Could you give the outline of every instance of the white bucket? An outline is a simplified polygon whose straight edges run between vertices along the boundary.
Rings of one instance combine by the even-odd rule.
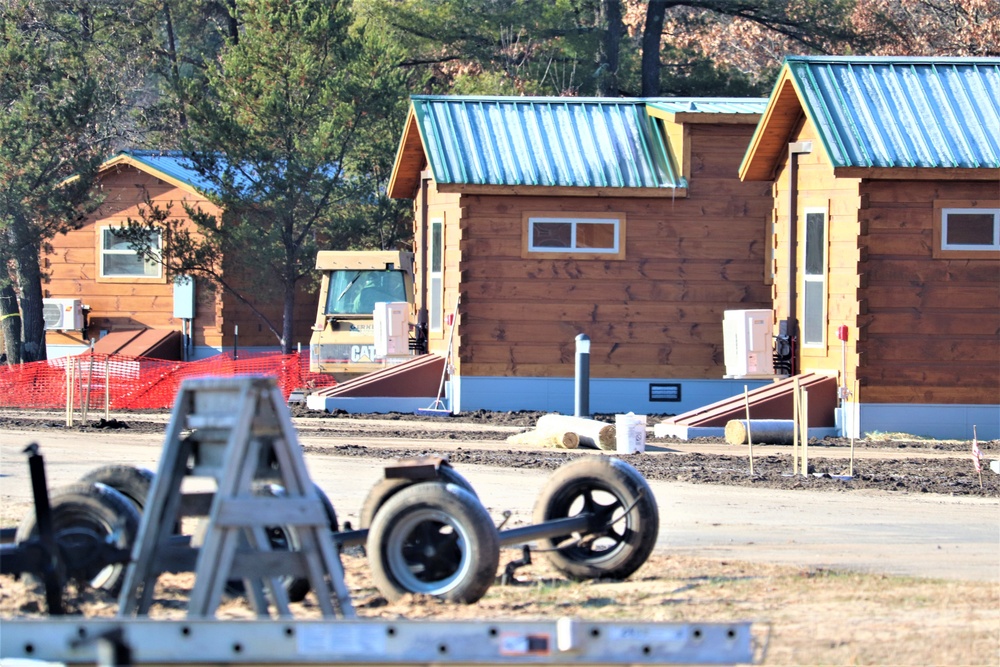
[[[646,437],[646,416],[630,413],[616,415],[616,449],[618,453],[624,454],[641,453],[645,451]]]

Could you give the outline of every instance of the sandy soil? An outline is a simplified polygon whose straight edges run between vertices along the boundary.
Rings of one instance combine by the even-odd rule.
[[[759,662],[771,665],[1000,665],[1000,584],[993,582],[951,581],[846,573],[811,567],[791,567],[685,557],[659,551],[628,581],[569,582],[540,559],[516,571],[516,584],[495,586],[475,605],[461,606],[415,595],[388,604],[371,582],[364,558],[353,548],[344,553],[347,582],[359,616],[380,618],[489,619],[576,617],[592,619],[637,619],[655,621],[752,621],[760,647]],[[628,460],[649,479],[838,493],[937,494],[1000,497],[1000,477],[986,470],[981,485],[970,461],[971,443],[907,439],[855,442],[855,453],[865,472],[843,480],[849,462],[844,441],[819,441],[810,445],[811,477],[791,477],[789,448],[756,448],[754,475],[747,474],[748,452],[713,441],[683,442],[649,438],[648,449],[663,456],[628,456]],[[374,415],[364,421],[364,438],[399,439],[400,447],[359,444],[309,445],[340,456],[395,458],[419,453],[419,442],[456,442],[447,455],[456,464],[553,469],[574,452],[505,447],[507,436],[533,427],[538,413],[475,413],[458,418],[423,418],[410,415]],[[26,581],[0,576],[0,617],[42,615],[43,596]],[[166,575],[161,578],[151,616],[181,616],[192,575]],[[295,418],[297,429],[313,438],[359,432],[359,415],[318,416],[311,413]],[[72,612],[88,616],[114,615],[116,602],[92,590],[73,591],[68,597]],[[165,414],[135,414],[72,429],[130,428],[142,433],[163,431]],[[66,429],[60,417],[52,415],[0,415],[0,428]],[[251,613],[242,598],[233,598],[220,609],[220,617],[246,617]],[[1000,442],[979,442],[985,462],[1000,457]],[[311,594],[295,611],[306,617],[319,615]],[[504,550],[500,567],[520,556],[519,550]],[[983,528],[997,532],[999,524]]]

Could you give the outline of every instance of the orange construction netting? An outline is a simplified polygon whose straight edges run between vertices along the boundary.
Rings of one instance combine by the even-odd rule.
[[[74,409],[102,410],[106,408],[122,410],[171,408],[182,381],[191,377],[252,375],[274,377],[286,400],[292,391],[299,388],[332,386],[336,383],[331,376],[309,372],[308,353],[294,354],[240,352],[237,359],[229,352],[201,360],[188,362],[88,353],[13,366],[0,366],[0,407],[64,409],[69,405]]]

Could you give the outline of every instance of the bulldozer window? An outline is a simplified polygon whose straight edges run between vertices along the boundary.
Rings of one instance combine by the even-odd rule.
[[[402,271],[372,270],[342,270],[332,272],[330,280],[326,309],[326,315],[372,315],[375,303],[382,302],[403,302],[407,300]]]

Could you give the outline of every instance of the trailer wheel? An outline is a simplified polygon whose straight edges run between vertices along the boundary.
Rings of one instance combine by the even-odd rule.
[[[123,495],[142,513],[144,510],[155,474],[147,469],[124,465],[111,464],[94,469],[82,477],[79,481],[87,483],[100,483],[113,488]]]
[[[457,485],[468,491],[473,497],[478,499],[478,496],[469,481],[450,465],[442,464],[437,469],[437,480],[416,480],[404,478],[383,478],[374,485],[364,500],[359,517],[359,528],[364,529],[370,527],[376,514],[386,501],[401,490],[416,483],[421,483],[427,481],[438,481]]]
[[[603,577],[621,579],[628,577],[646,561],[653,550],[658,536],[659,520],[657,504],[648,483],[635,468],[618,458],[587,457],[567,464],[558,469],[543,489],[535,505],[533,520],[536,524],[586,513],[594,515],[593,531],[585,533],[576,533],[541,539],[540,546],[554,567],[570,578],[579,580]]]
[[[301,541],[294,527],[281,525],[264,527],[270,548],[277,551],[301,550]],[[290,602],[302,602],[312,587],[307,577],[281,576],[281,582],[285,589]],[[336,532],[340,529],[334,508],[328,497],[319,486],[314,484],[315,489],[323,505],[331,532]],[[253,485],[253,493],[259,496],[284,497],[288,494],[282,485],[264,482],[258,482]],[[241,579],[228,580],[225,590],[228,595],[237,596],[245,594],[245,587]]]
[[[409,593],[430,595],[444,600],[470,604],[480,599],[494,582],[499,561],[499,537],[498,532],[485,508],[469,491],[457,485],[438,482],[420,482],[406,487],[391,497],[374,517],[367,539],[367,551],[374,583],[388,600],[394,601]]]
[[[103,484],[79,482],[56,490],[51,494],[50,505],[53,529],[66,577],[114,595],[119,592],[127,563],[108,563],[100,557],[98,546],[106,544],[119,549],[130,550],[137,537],[140,520],[140,515],[134,504],[114,488]],[[15,538],[18,543],[39,537],[35,513],[31,512],[19,525]],[[65,556],[70,552],[75,556],[72,560]],[[28,577],[35,579],[29,572]]]

